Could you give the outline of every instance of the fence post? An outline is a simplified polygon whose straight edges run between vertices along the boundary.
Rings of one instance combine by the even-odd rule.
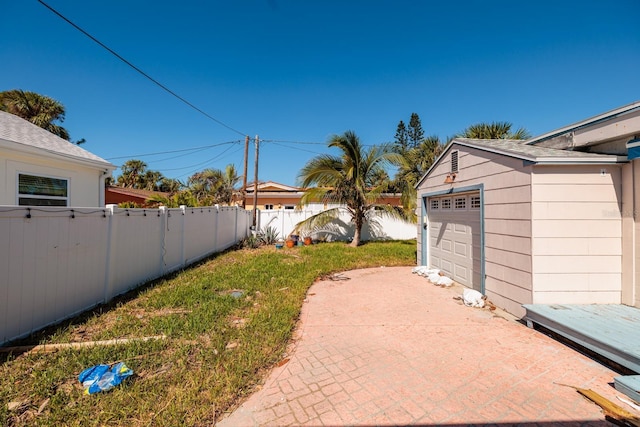
[[[182,232],[181,241],[181,268],[186,268],[186,237],[185,226],[186,222],[185,218],[186,214],[186,205],[180,205],[181,215],[181,228]]]
[[[219,238],[218,240],[219,222],[219,218],[220,214],[219,205],[218,206],[217,204],[213,206],[215,214],[213,229],[214,245],[213,252],[215,253],[219,252],[218,246]]]
[[[108,220],[107,235],[107,242],[105,274],[104,286],[103,303],[109,301],[113,293],[113,289],[115,261],[114,258],[116,254],[116,245],[114,244],[116,231],[116,223],[115,214],[118,208],[116,204],[108,204],[106,207],[106,215]]]
[[[166,238],[167,216],[167,210],[166,206],[160,206],[158,209],[161,219],[160,224],[160,237],[161,241],[160,256],[160,277],[166,273]]]
[[[238,243],[238,208],[236,205],[235,209],[234,230],[234,245]]]

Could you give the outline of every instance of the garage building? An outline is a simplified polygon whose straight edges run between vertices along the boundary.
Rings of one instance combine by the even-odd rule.
[[[522,304],[623,304],[640,306],[640,275],[638,271],[640,248],[640,229],[636,215],[640,204],[640,164],[633,153],[640,131],[640,103],[634,103],[526,141],[454,139],[417,185],[420,212],[418,238],[418,264],[436,267],[457,282],[486,294],[493,303],[519,317],[525,314]]]

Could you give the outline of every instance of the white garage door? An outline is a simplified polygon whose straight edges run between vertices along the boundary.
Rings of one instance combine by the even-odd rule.
[[[465,194],[458,194],[427,198],[429,248],[428,249],[429,265],[438,268],[455,281],[468,287],[481,291],[481,254],[480,213],[481,206],[479,192]]]

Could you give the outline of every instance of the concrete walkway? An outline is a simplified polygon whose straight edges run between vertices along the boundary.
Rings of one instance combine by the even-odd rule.
[[[608,425],[599,407],[585,399],[574,390],[558,383],[594,390],[627,410],[634,411],[615,397],[621,395],[611,385],[616,373],[542,334],[489,310],[466,307],[452,298],[462,293],[460,288],[441,288],[412,273],[410,267],[361,269],[343,274],[348,280],[318,282],[310,289],[288,362],[273,370],[262,387],[229,416],[219,422],[218,426],[367,426],[469,424],[586,425]]]

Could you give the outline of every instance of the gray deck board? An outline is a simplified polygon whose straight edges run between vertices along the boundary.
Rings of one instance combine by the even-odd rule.
[[[614,385],[617,390],[623,393],[632,399],[636,402],[640,402],[640,375],[635,375],[631,376],[622,376],[614,378]]]
[[[552,305],[532,304],[523,306],[527,311],[525,318],[529,321],[540,325],[586,348],[635,372],[640,374],[640,309],[622,305],[572,305],[556,304]]]

